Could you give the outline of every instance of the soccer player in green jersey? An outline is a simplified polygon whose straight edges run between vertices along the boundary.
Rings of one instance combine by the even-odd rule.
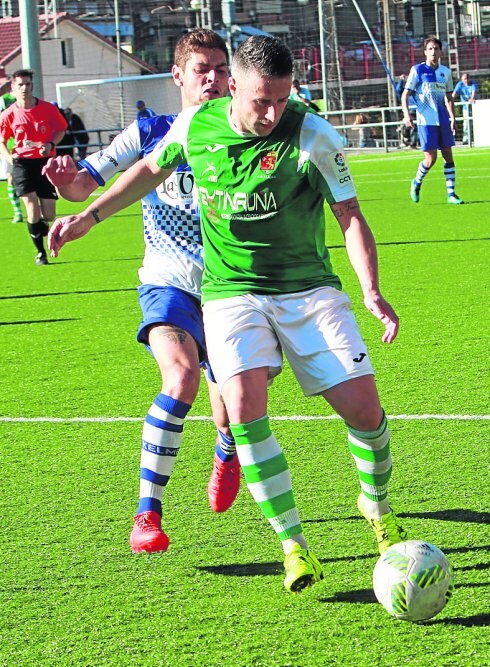
[[[362,287],[365,306],[384,324],[383,342],[392,342],[398,333],[398,317],[380,292],[376,248],[373,236],[360,208],[340,137],[325,119],[311,112],[303,105],[289,100],[293,62],[290,50],[278,39],[261,36],[246,39],[235,52],[229,86],[231,97],[184,110],[154,152],[122,175],[114,185],[80,215],[59,219],[53,228],[48,244],[55,255],[64,243],[84,235],[95,224],[130,204],[168,175],[170,169],[186,160],[192,168],[199,193],[205,264],[202,295],[209,359],[227,408],[242,470],[250,491],[282,543],[285,556],[285,589],[295,592],[323,578],[321,566],[308,547],[296,507],[286,458],[270,427],[267,412],[267,382],[280,372],[285,354],[305,395],[322,395],[347,424],[349,448],[356,463],[361,489],[357,505],[376,535],[380,552],[407,538],[387,500],[388,484],[392,468],[387,421],[379,400],[372,367],[348,300],[332,267],[325,243],[324,201],[328,203],[344,234],[348,255]]]
[[[12,165],[0,155],[0,163],[3,163],[5,174],[6,172],[7,188],[7,193],[13,209],[14,215],[11,223],[19,223],[23,222],[23,214],[20,199],[17,195],[13,182],[12,171]],[[8,108],[12,104],[15,102],[15,97],[11,92],[7,92],[0,96],[0,113]],[[13,139],[10,139],[7,145],[8,149],[11,153],[15,142]]]

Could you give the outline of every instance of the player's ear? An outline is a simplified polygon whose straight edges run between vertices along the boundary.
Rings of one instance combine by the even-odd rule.
[[[177,86],[182,87],[183,85],[183,72],[181,68],[176,65],[172,65],[172,74],[174,82]]]
[[[231,94],[232,95],[234,95],[236,91],[237,87],[235,78],[232,76],[230,76],[228,80],[228,87]]]

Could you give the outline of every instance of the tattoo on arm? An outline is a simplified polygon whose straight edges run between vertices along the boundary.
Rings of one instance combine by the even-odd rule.
[[[357,198],[353,198],[343,202],[337,203],[333,211],[333,212],[338,221],[346,214],[350,213],[355,210],[359,209],[359,204]]]
[[[174,343],[183,344],[187,339],[189,335],[186,331],[181,328],[164,325],[160,326],[157,326],[156,329],[159,336],[166,337],[170,342]]]

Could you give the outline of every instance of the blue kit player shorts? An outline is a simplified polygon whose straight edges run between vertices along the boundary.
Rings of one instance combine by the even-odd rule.
[[[455,140],[450,124],[438,126],[417,124],[417,127],[420,144],[423,151],[439,150],[443,148],[448,148],[455,145]]]
[[[191,335],[198,345],[200,361],[206,359],[204,332],[201,305],[199,299],[184,291],[174,287],[169,286],[149,285],[145,284],[138,287],[140,305],[142,312],[142,320],[137,333],[137,341],[143,343],[149,350],[148,334],[149,326],[157,324],[169,324],[180,327]]]

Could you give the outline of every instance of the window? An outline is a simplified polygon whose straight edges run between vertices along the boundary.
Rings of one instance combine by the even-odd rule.
[[[61,40],[61,62],[63,67],[73,68],[74,66],[73,42],[72,38],[66,38]]]

